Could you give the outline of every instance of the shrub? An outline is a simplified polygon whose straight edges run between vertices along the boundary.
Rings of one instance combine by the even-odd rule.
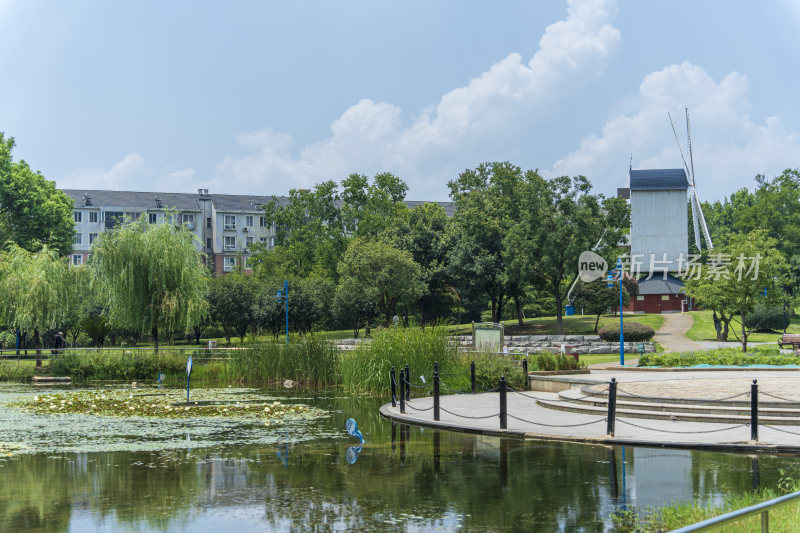
[[[761,332],[769,332],[782,330],[784,326],[784,319],[786,324],[790,324],[790,312],[787,310],[784,317],[783,309],[781,306],[769,307],[759,305],[745,320],[745,326],[747,329]]]
[[[432,374],[434,362],[439,362],[440,373],[451,373],[463,369],[457,368],[456,349],[444,328],[390,328],[376,331],[372,336],[372,341],[358,346],[356,350],[341,353],[341,383],[346,391],[367,391],[384,394],[390,387],[388,376],[392,366],[399,370],[409,364],[413,383],[419,381],[418,375],[425,375],[429,381]]]
[[[629,342],[645,342],[651,340],[655,333],[654,329],[647,325],[635,322],[624,322],[624,332],[625,340]],[[599,329],[598,334],[601,339],[607,342],[619,341],[620,331],[619,326],[615,325],[610,325]]]
[[[498,387],[500,377],[505,376],[506,382],[513,387],[519,389],[523,389],[525,385],[525,376],[519,361],[507,356],[486,352],[479,352],[471,359],[475,361],[476,389],[479,392],[490,390]],[[465,361],[466,365],[469,366],[469,361]],[[468,378],[465,383],[470,383]]]
[[[574,357],[568,356],[558,353],[545,352],[535,356],[531,361],[529,365],[529,370],[549,371],[568,370],[574,370],[586,367],[583,361],[576,361]]]
[[[704,364],[713,365],[743,366],[748,365],[800,365],[800,357],[792,354],[782,355],[777,348],[770,347],[768,348],[754,347],[747,354],[736,348],[723,348],[698,352],[678,353],[644,354],[639,360],[639,366],[680,367],[687,367]]]

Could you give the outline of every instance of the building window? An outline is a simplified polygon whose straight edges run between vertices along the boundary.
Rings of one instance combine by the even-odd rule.
[[[234,257],[224,257],[223,260],[223,270],[226,272],[230,272],[234,270],[236,266],[236,258]]]
[[[254,242],[254,237],[250,236],[247,236],[246,239],[246,245],[249,249]]]
[[[265,216],[260,216],[259,219],[259,223],[260,227],[266,227],[267,225]]]
[[[236,217],[233,215],[224,215],[224,229],[227,230],[235,230],[236,228]]]
[[[148,220],[150,224],[156,224],[157,222],[158,217],[157,213],[149,213],[148,216]]]
[[[670,300],[670,295],[662,295],[661,298],[662,301],[666,301]]]
[[[269,239],[268,237],[260,237],[259,240],[260,243],[267,244]]]
[[[212,240],[211,238],[207,238],[206,241],[206,248],[210,250],[211,250],[212,246]]]
[[[82,244],[82,233],[78,232],[74,234],[73,243],[74,244]]]
[[[133,221],[137,220],[138,216],[138,212],[125,212],[125,219],[128,221]]]
[[[112,228],[121,223],[123,218],[123,212],[110,212],[103,212],[102,214],[104,223],[106,228]]]
[[[184,223],[194,223],[194,214],[188,213],[183,213],[181,216],[181,222]]]
[[[244,269],[248,269],[250,268],[249,261],[249,257],[245,256],[243,257],[242,258],[242,268]]]
[[[245,219],[244,226],[248,227],[252,227],[253,225],[254,218],[253,215],[247,215],[243,218]]]
[[[274,237],[270,237],[269,246],[270,249],[275,247],[275,237],[273,236]]]
[[[98,233],[89,233],[89,243],[90,245],[94,243],[98,236]]]
[[[236,237],[234,236],[225,236],[224,239],[224,250],[227,251],[232,251],[236,250]]]
[[[92,223],[97,223],[98,221],[98,212],[94,211],[90,211],[89,214],[89,222]]]
[[[78,223],[82,222],[82,212],[78,211],[75,211],[73,214],[74,222]]]
[[[645,299],[646,298],[642,295],[638,295],[640,296],[637,296],[637,301],[644,301]]]
[[[206,217],[206,228],[211,229],[212,229],[212,218],[210,217]]]
[[[82,264],[83,260],[83,258],[82,254],[73,254],[72,257],[72,263],[74,266],[78,266]]]

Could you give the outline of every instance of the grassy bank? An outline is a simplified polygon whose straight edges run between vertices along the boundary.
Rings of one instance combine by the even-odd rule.
[[[669,531],[782,496],[800,489],[797,481],[782,479],[777,489],[768,488],[753,492],[726,495],[723,504],[718,507],[713,506],[705,507],[689,502],[678,503],[638,513],[634,510],[617,511],[611,515],[614,526],[614,531],[618,533],[653,533]],[[778,508],[769,512],[769,528],[770,532],[792,533],[797,531],[800,520],[800,503],[793,503]],[[760,515],[753,516],[735,523],[726,525],[721,531],[733,533],[761,531]]]
[[[469,370],[472,359],[476,362],[477,390],[494,389],[503,374],[512,386],[519,388],[525,385],[520,356],[483,353],[459,353],[445,328],[429,328],[393,328],[377,331],[370,342],[359,345],[355,350],[339,350],[328,339],[314,333],[296,338],[288,345],[274,342],[255,344],[240,350],[232,350],[223,357],[194,353],[192,382],[199,385],[236,384],[259,386],[290,380],[305,386],[330,388],[338,387],[345,391],[387,394],[390,387],[389,374],[392,366],[398,371],[409,365],[416,394],[429,394],[434,364],[438,362],[441,380],[449,389],[462,390],[469,388]],[[49,375],[71,377],[75,384],[106,380],[137,381],[143,385],[155,383],[160,372],[166,375],[166,384],[176,385],[184,383],[188,353],[162,350],[157,353],[151,350],[105,350],[92,352],[69,352],[55,356],[45,362]],[[529,357],[529,370],[552,370],[573,369],[584,365],[555,353]],[[0,380],[29,382],[33,374],[33,360],[0,362]]]
[[[687,333],[687,337],[696,341],[716,341],[716,331],[714,327],[712,310],[704,310],[702,311],[693,311],[689,312],[695,322]],[[782,334],[782,331],[773,333],[753,333],[748,336],[748,342],[776,342]],[[730,325],[728,340],[732,342],[739,342],[741,331],[741,327],[736,318]],[[800,320],[793,318],[787,328],[787,333],[800,333]]]

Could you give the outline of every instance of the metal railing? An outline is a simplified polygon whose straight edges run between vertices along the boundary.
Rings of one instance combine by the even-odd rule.
[[[706,531],[747,518],[755,515],[760,514],[761,518],[761,529],[762,533],[768,533],[769,529],[769,511],[785,505],[794,502],[800,498],[800,491],[780,497],[748,507],[734,511],[712,518],[674,530],[670,533],[685,533]]]

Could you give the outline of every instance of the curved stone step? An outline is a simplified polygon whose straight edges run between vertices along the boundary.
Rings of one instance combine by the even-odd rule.
[[[633,418],[690,422],[736,424],[750,423],[750,416],[721,413],[722,414],[704,413],[689,413],[677,411],[667,411],[647,410],[623,408],[618,404],[615,415],[620,418]],[[583,403],[567,402],[558,402],[546,400],[537,400],[537,404],[545,408],[569,412],[602,416],[607,414],[607,406],[598,407]],[[759,413],[759,423],[767,425],[795,425],[800,426],[800,412],[796,417],[774,416],[763,416]]]
[[[722,404],[685,403],[681,401],[676,402],[672,400],[657,403],[653,401],[644,401],[617,396],[617,409],[628,409],[676,413],[697,414],[720,414],[744,416],[750,417],[750,404],[742,402],[726,402]],[[573,404],[586,405],[607,409],[607,395],[587,397],[576,390],[559,392],[559,399]],[[759,403],[759,416],[776,417],[800,417],[800,408],[789,408],[785,405],[769,403]]]

